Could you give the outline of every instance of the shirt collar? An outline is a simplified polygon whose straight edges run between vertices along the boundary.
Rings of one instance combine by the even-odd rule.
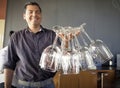
[[[38,32],[36,33],[43,32],[41,31],[45,32],[44,28],[40,25],[40,28]],[[28,29],[25,31],[29,31],[31,33],[33,32],[28,28],[30,27],[25,28]]]

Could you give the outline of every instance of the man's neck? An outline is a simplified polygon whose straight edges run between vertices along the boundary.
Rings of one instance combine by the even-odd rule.
[[[29,27],[31,32],[36,33],[39,31],[40,31],[40,26],[34,27],[36,26],[32,27]]]

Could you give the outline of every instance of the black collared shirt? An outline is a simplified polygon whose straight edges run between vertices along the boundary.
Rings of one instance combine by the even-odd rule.
[[[41,55],[44,49],[48,46],[52,44],[54,40],[56,35],[55,34],[53,31],[46,29],[42,27],[42,30],[36,33],[34,33],[30,32],[27,28],[23,30],[21,30],[15,33],[11,36],[10,42],[8,46],[8,60],[4,67],[5,68],[7,68],[15,70],[16,66],[16,64],[17,62],[19,66],[17,66],[16,72],[18,79],[19,79],[27,81],[41,81],[49,78],[54,76],[56,74],[54,73],[48,72],[41,69],[40,68],[39,63]]]

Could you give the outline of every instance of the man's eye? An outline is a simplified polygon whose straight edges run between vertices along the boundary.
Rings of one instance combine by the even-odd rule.
[[[40,14],[40,11],[36,11],[36,14]]]
[[[29,10],[29,14],[32,14],[34,12],[30,11]]]

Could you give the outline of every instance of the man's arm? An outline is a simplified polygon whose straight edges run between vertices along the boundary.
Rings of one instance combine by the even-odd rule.
[[[5,77],[4,81],[5,79],[4,88],[11,88],[13,75],[14,71],[11,69],[6,69],[5,67],[4,71],[4,75]]]

